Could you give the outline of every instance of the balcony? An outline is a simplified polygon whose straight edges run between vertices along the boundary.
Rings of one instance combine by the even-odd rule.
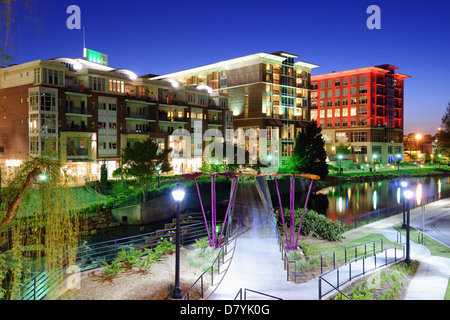
[[[161,107],[170,106],[179,106],[186,107],[188,106],[188,102],[180,100],[175,100],[160,98],[159,100],[158,98],[158,102]]]
[[[220,120],[218,120],[208,119],[208,125],[222,125],[222,121]]]
[[[187,118],[185,117],[170,117],[164,114],[160,114],[159,117],[159,121],[172,122],[188,122]]]
[[[154,121],[156,120],[155,116],[149,114],[145,114],[134,112],[127,112],[126,114],[126,118],[131,119],[136,119],[143,120]]]
[[[70,157],[87,157],[88,155],[88,149],[86,148],[81,148],[73,149],[69,147],[67,149],[67,156]]]
[[[134,102],[140,102],[148,104],[149,103],[155,103],[158,101],[154,98],[150,97],[145,97],[133,95],[128,95],[124,98],[127,100]]]
[[[68,114],[73,115],[88,116],[92,116],[92,111],[85,107],[80,107],[77,106],[73,107],[66,107],[65,113]]]
[[[126,132],[126,134],[136,134],[147,135],[151,133],[150,129],[140,130],[127,129]]]
[[[89,127],[78,125],[69,125],[64,129],[60,129],[60,131],[71,132],[94,132],[95,130],[87,128]]]
[[[70,95],[71,93],[76,94],[91,95],[91,89],[85,87],[75,86],[66,86],[65,91],[65,93]]]

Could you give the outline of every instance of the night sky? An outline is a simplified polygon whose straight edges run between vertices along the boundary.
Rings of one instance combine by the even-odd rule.
[[[15,20],[12,27],[12,49],[13,63],[22,63],[39,59],[49,59],[57,57],[82,57],[83,35],[82,30],[69,30],[65,24],[70,15],[66,13],[67,6],[75,4],[81,8],[81,23],[86,29],[86,47],[107,54],[110,66],[128,69],[138,74],[164,74],[255,53],[283,51],[299,54],[300,60],[320,65],[312,75],[383,64],[392,64],[399,67],[398,71],[413,77],[405,80],[405,134],[412,132],[434,134],[440,125],[442,116],[450,99],[450,1],[441,0],[413,1],[400,0],[370,1],[363,0],[305,1],[245,1],[163,1],[141,0],[117,1],[95,0],[87,1],[47,0],[36,0],[28,10],[19,5],[15,11]],[[366,25],[368,5],[379,5],[381,12],[381,30],[369,30]]]

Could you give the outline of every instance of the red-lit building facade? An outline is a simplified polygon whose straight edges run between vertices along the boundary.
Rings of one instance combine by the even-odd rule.
[[[377,66],[311,76],[311,107],[310,114],[311,120],[316,120],[321,127],[326,144],[326,151],[332,161],[337,157],[336,147],[342,144],[349,147],[351,154],[347,159],[352,159],[357,163],[371,163],[375,160],[385,163],[396,161],[399,155],[403,156],[404,97],[404,80],[411,77],[396,72],[397,67],[390,65]]]

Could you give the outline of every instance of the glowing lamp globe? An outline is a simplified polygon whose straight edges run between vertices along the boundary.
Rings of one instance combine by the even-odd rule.
[[[185,192],[182,187],[178,184],[172,192],[173,199],[177,202],[179,202],[183,201],[185,194]]]
[[[406,181],[402,181],[401,184],[402,187],[404,188],[408,186],[408,183]]]
[[[411,199],[414,195],[413,191],[409,190],[405,190],[404,193],[405,198],[407,199]]]

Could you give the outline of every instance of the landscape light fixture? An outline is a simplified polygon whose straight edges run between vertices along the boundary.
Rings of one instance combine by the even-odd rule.
[[[184,200],[185,194],[184,190],[178,182],[172,193],[173,198],[177,205],[176,214],[176,254],[175,277],[175,286],[171,296],[172,299],[178,300],[182,298],[182,291],[180,285],[180,223],[181,225],[180,216],[180,203]]]
[[[405,261],[404,261],[407,265],[411,265],[410,254],[410,199],[412,199],[414,195],[414,192],[409,189],[408,189],[404,191],[404,196],[406,199],[407,216],[406,227],[406,254]]]
[[[343,155],[339,154],[338,157],[339,161],[340,175],[342,173],[342,169],[341,162],[343,158]]]
[[[405,217],[406,211],[406,205],[405,196],[403,193],[403,219],[402,228],[406,228],[406,215]],[[406,181],[402,181],[401,183],[401,187],[404,189],[408,186],[408,182]]]

